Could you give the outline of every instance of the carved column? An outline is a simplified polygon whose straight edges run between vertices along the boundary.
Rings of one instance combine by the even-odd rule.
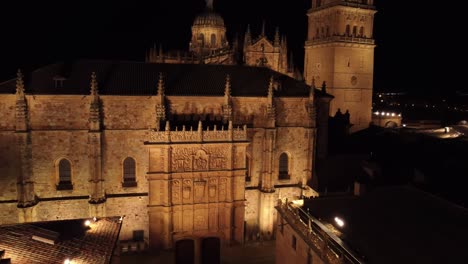
[[[268,91],[267,101],[266,118],[266,126],[263,145],[263,167],[262,180],[260,188],[262,192],[274,192],[273,166],[274,162],[274,153],[276,145],[276,110],[273,99],[273,75],[270,80]]]
[[[101,115],[101,104],[98,92],[98,84],[95,73],[93,71],[91,78],[91,85],[89,121],[88,144],[89,175],[90,189],[90,195],[89,204],[99,204],[105,202],[106,200],[103,187],[102,166],[102,137],[101,126],[102,122]],[[102,208],[97,208],[91,207],[91,214],[102,216],[103,215]]]
[[[17,188],[18,208],[24,208],[36,205],[38,201],[34,192],[34,183],[32,179],[32,147],[31,136],[29,128],[29,121],[27,101],[25,95],[23,78],[23,74],[18,69],[16,84],[16,103],[15,124],[15,128],[20,157],[19,158],[20,163],[17,181]],[[24,221],[28,221],[32,220],[30,215],[25,211]]]

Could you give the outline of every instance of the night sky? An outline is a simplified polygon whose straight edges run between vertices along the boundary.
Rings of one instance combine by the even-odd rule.
[[[0,24],[2,35],[0,42],[0,81],[14,77],[16,70],[20,68],[27,72],[50,63],[81,58],[124,60],[144,60],[145,51],[155,43],[162,43],[165,50],[178,49],[187,50],[191,32],[191,25],[196,15],[205,9],[205,0],[175,0],[146,2],[138,1],[125,1],[125,3],[114,1],[62,1],[55,3],[43,1],[21,1],[3,3]],[[375,0],[378,10],[376,17],[375,36],[377,44],[375,62],[375,91],[407,91],[428,93],[459,90],[456,86],[429,74],[435,59],[434,54],[429,52],[432,41],[424,43],[428,38],[427,30],[423,17],[429,15],[418,11],[415,1],[404,1]],[[289,47],[293,52],[296,65],[302,69],[303,65],[303,47],[306,36],[307,23],[306,12],[310,7],[312,0],[214,0],[215,10],[222,15],[225,20],[230,41],[238,33],[243,35],[247,24],[251,24],[253,34],[260,33],[262,21],[266,20],[267,32],[272,38],[276,26],[287,35]],[[420,69],[421,73],[416,73],[414,69]]]

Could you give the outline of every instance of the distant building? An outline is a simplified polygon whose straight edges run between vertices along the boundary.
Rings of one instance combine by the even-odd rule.
[[[242,44],[240,38],[237,36],[232,45],[228,41],[226,34],[227,30],[223,19],[218,13],[214,12],[212,1],[208,1],[206,11],[195,18],[192,28],[192,37],[190,42],[188,51],[182,51],[164,52],[161,46],[157,47],[156,45],[147,52],[146,57],[146,62],[153,63],[190,64],[207,64],[230,65],[243,64],[241,65],[266,67],[278,72],[298,79],[302,77],[294,67],[292,60],[292,55],[288,55],[287,37],[280,35],[279,28],[276,28],[275,34],[273,40],[270,40],[265,33],[265,23],[263,25],[261,34],[257,37],[253,37],[249,26],[248,25]]]
[[[335,197],[325,197],[307,200],[301,208],[297,207],[290,201],[280,201],[277,207],[278,213],[278,226],[276,240],[276,263],[331,263],[335,264],[354,263],[465,263],[468,256],[465,248],[468,231],[468,210],[426,193],[410,187],[382,187],[361,196]]]
[[[25,263],[41,263],[45,264],[54,263],[60,263],[69,264],[78,263],[101,264],[108,264],[119,263],[119,255],[118,240],[123,219],[119,217],[108,217],[106,218],[92,218],[68,220],[16,224],[0,226],[0,263],[10,264]]]

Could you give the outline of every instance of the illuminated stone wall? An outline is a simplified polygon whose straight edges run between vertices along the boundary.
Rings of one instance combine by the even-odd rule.
[[[309,20],[308,37],[305,47],[305,66],[304,75],[307,83],[312,85],[312,80],[315,80],[315,85],[319,88],[325,80],[328,92],[335,97],[330,106],[330,115],[334,116],[339,108],[343,113],[348,109],[350,113],[351,131],[357,131],[368,127],[371,122],[371,116],[373,81],[374,55],[373,22],[376,11],[372,6],[351,7],[334,4],[325,8],[315,8],[315,2],[313,7],[308,13]]]
[[[272,98],[277,113],[273,127],[267,116],[268,103],[267,97],[232,97],[233,130],[237,132],[237,125],[243,131],[243,124],[249,125],[245,132],[246,146],[240,146],[219,142],[206,147],[229,151],[228,167],[200,174],[190,172],[174,173],[171,185],[153,186],[148,181],[158,169],[165,156],[156,156],[157,162],[152,165],[150,150],[144,145],[156,123],[156,98],[139,96],[100,96],[102,116],[102,131],[97,133],[100,140],[91,142],[89,116],[90,96],[48,95],[26,96],[29,116],[28,123],[30,129],[24,133],[31,140],[22,142],[31,150],[31,159],[20,155],[19,135],[15,131],[15,97],[11,95],[0,95],[0,108],[5,109],[2,113],[0,137],[0,224],[28,221],[41,221],[62,219],[126,215],[120,238],[124,240],[131,239],[135,230],[143,230],[150,244],[152,234],[169,233],[150,230],[152,226],[168,228],[170,222],[177,231],[174,236],[165,240],[164,247],[172,247],[172,241],[186,237],[218,236],[227,241],[243,242],[245,220],[248,238],[256,238],[259,233],[265,239],[274,237],[276,214],[273,209],[275,199],[300,195],[300,186],[312,177],[313,144],[315,120],[310,120],[307,107],[308,98]],[[168,115],[190,114],[219,116],[223,114],[223,97],[185,97],[165,96]],[[147,215],[154,215],[154,206],[167,203],[169,187],[174,188],[174,179],[180,179],[179,199],[184,199],[184,180],[191,180],[190,203],[171,201],[173,212],[155,220]],[[72,190],[57,190],[57,163],[62,158],[68,159],[72,166]],[[136,160],[136,187],[122,187],[122,162],[127,156]],[[290,180],[278,180],[278,158],[283,151],[290,156]],[[99,146],[101,163],[100,172],[102,179],[95,182],[91,166],[94,162],[91,153],[94,145]],[[31,172],[28,188],[17,189],[21,163],[30,164]],[[38,201],[31,201],[33,206],[24,209],[17,208],[18,200],[29,189],[29,200],[37,196]],[[197,191],[196,182],[198,178],[206,182],[203,192],[209,201],[195,201]],[[95,205],[88,202],[90,196],[100,192],[106,195],[107,200]],[[251,158],[251,181],[245,183],[245,157]],[[265,147],[271,144],[272,148],[271,158],[265,157]],[[276,186],[276,189],[262,190],[266,186]],[[225,198],[220,200],[221,190],[225,190]],[[214,193],[218,199],[211,201],[210,194]],[[160,219],[172,219],[166,225]],[[208,150],[207,155],[216,155]],[[244,194],[246,185],[250,189]],[[273,130],[275,137],[270,136]]]

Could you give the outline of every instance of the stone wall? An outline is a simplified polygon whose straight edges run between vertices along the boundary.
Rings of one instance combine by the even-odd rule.
[[[19,155],[18,148],[16,144],[16,135],[12,132],[0,132],[0,201],[11,200],[17,200],[16,190],[17,176],[19,173],[20,164],[19,163]]]

